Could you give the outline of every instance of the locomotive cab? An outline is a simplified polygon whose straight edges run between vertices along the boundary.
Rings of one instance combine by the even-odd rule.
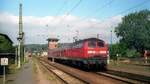
[[[107,61],[108,52],[108,48],[104,41],[101,40],[96,38],[92,38],[85,41],[85,47],[84,45],[85,49],[85,53],[86,51],[85,55],[87,59],[86,61],[89,67],[90,66],[91,67],[92,66],[96,67],[94,66],[100,67],[104,69],[106,69]]]
[[[108,48],[105,43],[104,41],[98,39],[94,39],[92,40],[88,40],[86,44],[87,44],[86,47],[87,53],[87,57],[95,57],[96,56],[100,58],[106,58],[108,53]]]

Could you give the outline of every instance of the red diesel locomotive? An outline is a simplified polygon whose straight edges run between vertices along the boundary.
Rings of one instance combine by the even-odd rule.
[[[69,62],[71,64],[75,64],[79,66],[89,68],[90,70],[91,66],[93,68],[106,69],[107,63],[107,57],[109,53],[108,50],[108,45],[102,40],[95,38],[87,38],[89,39],[80,40],[73,43],[65,44],[61,45],[59,48],[55,49],[49,49],[48,54],[48,59],[55,59],[55,61],[62,61]]]

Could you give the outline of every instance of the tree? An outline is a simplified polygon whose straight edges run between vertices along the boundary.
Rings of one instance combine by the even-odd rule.
[[[14,52],[14,47],[13,47],[11,42],[3,36],[1,34],[0,37],[0,53],[3,53]]]
[[[135,50],[141,53],[145,50],[148,50],[146,49],[150,50],[150,11],[148,10],[143,10],[139,12],[132,13],[122,18],[122,22],[115,28],[115,32],[118,38],[119,36],[120,40],[120,44],[121,43],[125,44],[127,48]]]
[[[124,57],[126,56],[126,52],[127,48],[126,48],[125,44],[117,43],[116,44],[112,44],[110,48],[111,48],[110,51],[110,55],[112,59],[116,59],[116,55],[118,54],[119,56]]]

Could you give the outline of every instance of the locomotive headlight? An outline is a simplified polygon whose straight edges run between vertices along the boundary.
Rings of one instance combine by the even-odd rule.
[[[93,51],[94,55],[96,52],[97,51]]]
[[[89,54],[90,54],[93,52],[91,51],[86,52]]]
[[[95,54],[97,52],[95,51],[89,51],[86,53],[91,54]]]
[[[104,54],[106,54],[106,51],[99,51],[99,53]]]

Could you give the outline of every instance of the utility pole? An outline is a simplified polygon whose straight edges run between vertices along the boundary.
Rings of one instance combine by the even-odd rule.
[[[100,39],[100,34],[97,34],[97,39]]]
[[[17,63],[18,57],[18,47],[16,47],[15,50],[15,65],[19,64]]]
[[[20,57],[21,57],[20,50],[20,38],[19,37],[17,38],[19,42],[18,47],[18,62],[16,63],[18,63],[17,67],[20,68],[21,66],[20,60],[21,62]]]
[[[111,51],[112,49],[112,29],[111,32],[111,36],[110,40],[111,46]]]
[[[110,42],[109,49],[109,53],[107,62],[109,65],[110,61],[110,57],[112,53],[112,29],[110,32]]]
[[[79,39],[79,32],[80,31],[76,30],[76,41],[80,40]]]
[[[18,47],[18,68],[20,68],[22,63],[24,60],[24,34],[23,30],[22,17],[22,3],[20,3],[19,6],[19,37],[17,38],[19,42]]]

